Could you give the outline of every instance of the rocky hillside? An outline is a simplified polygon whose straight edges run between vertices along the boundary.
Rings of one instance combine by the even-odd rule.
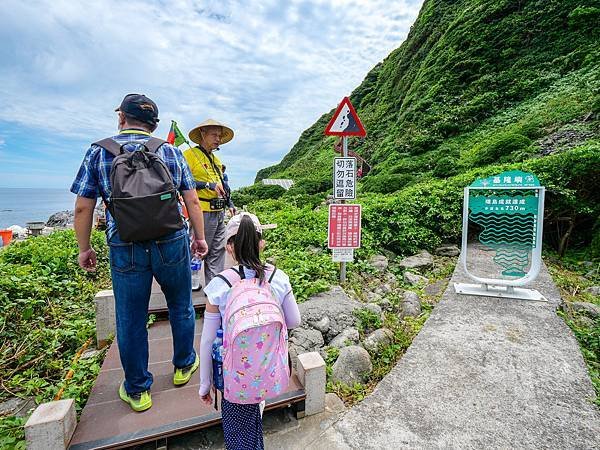
[[[426,0],[405,42],[368,73],[363,83],[352,92],[351,99],[368,132],[366,139],[352,138],[349,147],[368,160],[373,169],[362,179],[360,191],[401,196],[407,189],[432,191],[448,182],[460,188],[478,176],[508,167],[535,171],[548,188],[546,225],[551,243],[557,248],[566,244],[587,245],[600,228],[598,221],[600,198],[595,187],[600,181],[600,29],[600,0]],[[302,134],[296,144],[279,164],[260,170],[255,181],[268,177],[293,178],[297,185],[285,195],[325,193],[331,188],[331,163],[335,138],[322,135],[333,108]],[[255,186],[237,192],[240,201],[280,196],[282,192],[273,187]],[[454,238],[455,234],[433,230],[441,239]],[[600,236],[595,244],[600,248]]]

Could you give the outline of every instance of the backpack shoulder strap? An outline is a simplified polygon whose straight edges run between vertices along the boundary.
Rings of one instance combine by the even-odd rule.
[[[277,270],[278,269],[274,266],[273,265],[273,270],[271,274],[268,279],[268,282],[270,285],[274,277]]]
[[[233,268],[224,271],[217,275],[215,276],[221,279],[231,288],[233,284],[241,280],[242,278],[239,273],[237,269]]]
[[[150,137],[148,141],[144,144],[148,150],[149,152],[154,153],[164,144],[168,142],[161,139],[154,137]]]
[[[116,157],[121,154],[121,145],[112,138],[106,138],[93,143],[92,145],[96,145],[104,149]]]

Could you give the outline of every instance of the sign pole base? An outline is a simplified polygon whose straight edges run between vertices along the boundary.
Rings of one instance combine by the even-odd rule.
[[[507,298],[511,298],[530,301],[538,301],[549,302],[539,291],[532,289],[527,289],[510,286],[479,284],[457,283],[453,283],[456,294]]]

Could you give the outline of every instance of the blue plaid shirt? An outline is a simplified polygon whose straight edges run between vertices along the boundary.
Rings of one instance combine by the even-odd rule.
[[[111,195],[110,174],[112,163],[114,156],[109,152],[96,145],[92,144],[85,155],[76,177],[70,189],[71,192],[79,196],[94,199],[101,197],[109,201]],[[173,178],[175,188],[180,191],[195,190],[195,182],[185,159],[179,149],[167,143],[158,148],[157,153],[166,164]],[[123,148],[128,151],[132,151],[139,147],[135,142],[145,142],[150,138],[150,134],[137,130],[123,130],[117,135],[111,138],[121,144],[128,144]],[[106,213],[107,225],[107,238],[110,239],[116,231],[116,224],[107,209]]]

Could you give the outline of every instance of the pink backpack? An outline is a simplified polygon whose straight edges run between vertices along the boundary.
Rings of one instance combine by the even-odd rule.
[[[226,306],[224,318],[225,330],[223,344],[224,353],[223,360],[224,398],[231,402],[241,404],[254,404],[279,395],[287,389],[290,375],[288,363],[288,334],[284,316],[280,303],[275,297],[270,287],[276,268],[268,268],[265,275],[266,280],[260,285],[258,278],[246,279],[242,265],[238,269],[228,269],[217,276],[222,279],[231,287]]]

